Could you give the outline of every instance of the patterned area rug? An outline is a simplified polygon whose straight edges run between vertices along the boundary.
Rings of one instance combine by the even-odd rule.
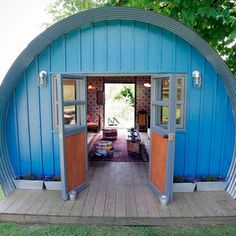
[[[88,160],[91,161],[104,161],[125,162],[149,162],[149,157],[145,146],[141,141],[140,148],[140,154],[128,154],[127,147],[126,136],[124,130],[123,132],[119,130],[117,139],[113,141],[113,156],[111,157],[102,156],[98,156],[95,154],[95,150],[94,146],[95,143],[102,140],[102,132],[94,136],[91,140],[88,145]]]

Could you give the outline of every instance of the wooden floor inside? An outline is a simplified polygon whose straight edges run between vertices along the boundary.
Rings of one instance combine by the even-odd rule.
[[[17,190],[11,195],[0,201],[0,221],[32,222],[51,223],[109,224],[116,225],[155,225],[178,224],[189,224],[236,223],[236,203],[225,191],[213,192],[174,193],[174,199],[173,203],[165,207],[160,205],[158,199],[149,188],[147,175],[148,163],[122,162],[91,162],[89,165],[88,179],[89,187],[82,191],[78,196],[76,201],[63,201],[61,200],[59,191],[35,190]]]

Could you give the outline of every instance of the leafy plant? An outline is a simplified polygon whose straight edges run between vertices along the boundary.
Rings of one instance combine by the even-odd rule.
[[[37,177],[33,174],[31,173],[25,176],[23,176],[23,179],[26,180],[37,180]]]
[[[119,100],[123,99],[127,102],[133,107],[135,106],[135,100],[134,93],[131,88],[125,86],[114,98],[115,100]]]

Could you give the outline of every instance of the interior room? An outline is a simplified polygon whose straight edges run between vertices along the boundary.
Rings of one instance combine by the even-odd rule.
[[[150,76],[102,76],[98,77],[87,77],[87,118],[88,140],[88,157],[89,161],[103,161],[126,162],[149,162],[150,144],[149,136],[150,120],[150,108],[151,90],[150,88],[151,80]]]

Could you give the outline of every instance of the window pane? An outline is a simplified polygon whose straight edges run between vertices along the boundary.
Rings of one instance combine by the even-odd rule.
[[[64,109],[64,119],[65,125],[75,125],[84,126],[85,124],[85,105],[74,105],[72,106],[65,106]]]
[[[181,101],[181,100],[182,95],[181,97],[182,93],[181,95],[182,91],[182,81],[183,80],[179,79],[177,81],[177,101]]]
[[[162,78],[157,81],[157,95],[156,100],[160,100],[165,101],[169,99],[169,78]]]
[[[64,109],[64,121],[65,125],[76,125],[77,123],[77,117],[76,106],[74,105],[72,106],[65,106]]]
[[[162,79],[161,82],[161,100],[168,100],[169,98],[169,79]]]
[[[153,108],[154,112],[154,125],[158,126],[167,125],[168,123],[169,110],[168,107],[156,105],[155,104]]]
[[[177,104],[176,111],[176,125],[180,125],[181,123],[181,104]]]
[[[63,89],[64,101],[75,100],[76,100],[76,80],[74,80],[64,79],[63,82]]]
[[[161,107],[161,115],[160,113],[161,117],[161,124],[168,124],[168,119],[169,111],[168,107]]]

